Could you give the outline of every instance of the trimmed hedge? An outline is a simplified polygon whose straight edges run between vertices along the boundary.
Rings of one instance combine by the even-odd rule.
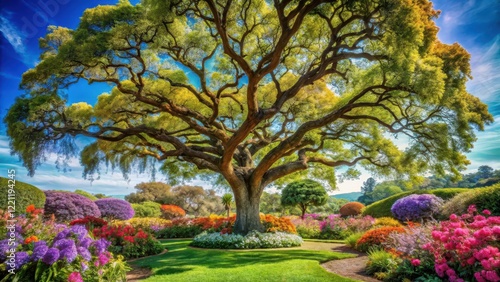
[[[467,208],[471,205],[476,205],[478,212],[482,212],[485,209],[487,209],[493,214],[491,215],[500,216],[500,184],[496,184],[489,187],[469,189],[467,192],[454,197],[447,202],[445,204],[442,208],[441,215],[441,219],[447,219],[453,213],[458,215],[467,213]]]
[[[155,202],[147,201],[146,202],[138,203],[132,203],[131,205],[135,212],[134,218],[135,217],[141,218],[152,217],[161,217],[162,214],[161,209],[161,204]]]
[[[423,190],[405,191],[407,192],[400,193],[376,202],[369,205],[363,210],[363,215],[369,215],[375,218],[384,217],[393,217],[391,210],[392,205],[401,198],[408,196],[412,194],[432,194],[437,196],[445,200],[451,199],[458,194],[465,192],[470,191],[470,189],[464,188],[440,188],[442,189]]]
[[[347,203],[340,208],[339,212],[342,217],[355,216],[359,215],[362,211],[365,206],[362,203],[358,202],[350,202],[348,203]]]
[[[37,208],[43,209],[46,201],[46,197],[43,191],[36,187],[32,185],[16,180],[14,185],[15,195],[15,199],[16,213],[26,213],[26,209],[29,205],[33,204]],[[7,209],[8,205],[8,197],[9,183],[8,178],[0,177],[0,192],[2,196],[0,198],[0,209]],[[13,184],[12,182],[9,184]]]

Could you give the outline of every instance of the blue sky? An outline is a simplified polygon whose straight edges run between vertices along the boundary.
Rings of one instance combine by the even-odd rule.
[[[495,122],[486,128],[486,132],[478,132],[475,147],[468,156],[472,163],[467,170],[474,171],[481,165],[489,165],[496,169],[500,169],[500,75],[500,5],[498,1],[484,0],[455,1],[451,0],[435,0],[433,5],[442,12],[437,22],[440,29],[438,36],[445,43],[458,42],[471,53],[472,72],[474,79],[468,83],[468,90],[489,105],[490,112],[495,116]],[[21,0],[19,1],[1,1],[0,7],[0,117],[3,118],[16,97],[22,94],[18,88],[22,74],[37,63],[40,52],[37,39],[44,36],[48,25],[57,25],[74,28],[78,25],[79,19],[85,9],[99,5],[114,4],[118,0]],[[62,189],[67,190],[82,189],[95,193],[118,194],[127,194],[134,191],[133,187],[140,182],[149,180],[149,176],[131,174],[129,182],[124,181],[120,172],[109,172],[93,183],[82,178],[82,170],[78,159],[71,160],[69,172],[58,171],[55,166],[56,156],[49,156],[47,160],[37,171],[34,177],[30,178],[17,157],[11,156],[4,124],[0,122],[0,176],[5,176],[8,169],[16,169],[16,179],[33,184],[43,189]],[[83,82],[70,88],[69,102],[86,101],[94,105],[96,96],[108,90],[106,86],[88,86]],[[360,179],[339,183],[339,193],[359,191],[361,184],[371,175],[363,174]],[[198,182],[192,183],[209,187],[211,185]]]

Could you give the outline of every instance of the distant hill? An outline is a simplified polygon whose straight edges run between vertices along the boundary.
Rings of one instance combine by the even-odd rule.
[[[348,193],[344,193],[330,196],[338,199],[345,199],[351,201],[357,201],[357,199],[363,194],[360,192],[352,192]]]

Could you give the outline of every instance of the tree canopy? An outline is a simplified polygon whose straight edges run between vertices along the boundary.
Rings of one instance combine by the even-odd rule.
[[[93,179],[105,165],[120,169],[126,177],[135,167],[141,171],[162,172],[173,186],[182,179],[205,177],[229,185],[233,191],[237,207],[236,234],[263,228],[258,217],[260,196],[268,184],[282,184],[284,179],[306,177],[323,180],[335,187],[335,167],[360,165],[377,174],[404,173],[411,177],[425,171],[458,173],[468,162],[464,154],[470,150],[475,139],[474,129],[481,129],[493,120],[484,103],[466,91],[465,82],[471,78],[470,55],[458,44],[446,45],[437,39],[437,27],[433,21],[439,14],[428,0],[352,0],[332,1],[248,0],[220,1],[206,0],[172,1],[144,0],[134,7],[126,0],[120,0],[117,5],[103,5],[85,11],[76,30],[52,26],[39,44],[43,51],[38,65],[24,73],[21,85],[27,95],[17,99],[5,118],[12,152],[19,155],[31,176],[50,152],[72,157],[78,149],[73,142],[75,136],[82,135],[96,140],[80,152],[85,177]],[[109,93],[102,93],[94,105],[83,102],[67,104],[66,93],[80,80],[91,84],[106,83],[114,87]],[[408,138],[409,145],[403,150],[393,142],[399,135]]]
[[[326,204],[329,197],[324,187],[319,183],[315,181],[311,180],[303,180],[290,183],[283,189],[281,199],[281,204],[285,206],[298,206],[300,209],[302,218],[303,218],[309,206],[320,206]]]

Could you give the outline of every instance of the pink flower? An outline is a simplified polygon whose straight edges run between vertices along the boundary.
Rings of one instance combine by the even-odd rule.
[[[421,262],[419,259],[412,259],[411,262],[412,265],[416,267],[420,266]]]
[[[492,214],[491,213],[489,210],[486,209],[482,211],[483,214],[488,216]]]
[[[78,272],[72,272],[68,277],[68,282],[83,282],[83,278],[82,278],[80,273]]]
[[[457,228],[456,230],[455,228],[454,235],[457,236],[463,236],[468,234],[468,230],[463,228]]]
[[[470,205],[468,208],[467,212],[468,210],[468,214],[469,213],[471,214],[477,211],[476,205]]]
[[[453,221],[458,221],[459,219],[457,215],[455,214],[451,214],[450,216],[450,220]]]

